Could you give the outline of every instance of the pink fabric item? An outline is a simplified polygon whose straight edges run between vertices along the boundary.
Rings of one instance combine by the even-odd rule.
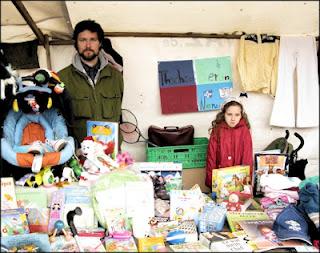
[[[265,188],[264,186],[264,195],[265,197],[276,198],[282,195],[286,195],[286,196],[290,197],[295,200],[299,200],[299,196],[297,191],[283,190],[275,190],[271,188],[266,186]]]

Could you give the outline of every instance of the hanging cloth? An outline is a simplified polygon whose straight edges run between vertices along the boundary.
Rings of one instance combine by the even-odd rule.
[[[276,84],[277,72],[277,68],[279,45],[279,40],[275,39],[271,42],[265,42],[261,40],[261,35],[257,34],[256,36],[246,35],[242,35],[240,39],[239,52],[237,61],[241,82],[242,87],[244,91],[248,92],[249,91],[257,92],[265,94],[270,94],[275,97]]]
[[[270,125],[285,127],[296,127],[300,128],[309,127],[315,127],[319,125],[319,98],[318,65],[316,45],[315,37],[311,36],[281,36],[280,43],[279,63],[276,96],[274,102],[270,121]]]

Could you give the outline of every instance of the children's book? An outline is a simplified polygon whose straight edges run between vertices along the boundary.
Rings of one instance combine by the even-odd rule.
[[[216,252],[250,252],[252,251],[248,244],[247,243],[244,236],[240,237],[235,236],[232,232],[204,232],[206,233],[201,233],[199,236],[199,241],[211,250],[211,251]]]
[[[1,185],[1,210],[11,209],[15,209],[18,208],[16,198],[15,188],[14,179],[11,177],[2,177],[1,179],[0,177]]]
[[[78,245],[80,250],[80,252],[106,252],[105,248],[99,237],[87,236],[77,236],[76,239]]]
[[[9,236],[1,237],[1,247],[3,247],[7,249],[17,248],[21,248],[25,246],[25,251],[20,251],[23,252],[33,252],[31,251],[27,251],[26,248],[30,248],[31,245],[34,245],[36,248],[36,252],[51,252],[50,247],[49,238],[48,234],[42,233],[30,233],[28,234],[24,234]],[[15,252],[17,251],[13,251],[11,252]],[[54,251],[52,252],[56,252],[58,251]]]
[[[274,222],[273,220],[248,220],[246,221],[239,221],[240,225],[248,236],[249,241],[248,243],[254,251],[264,251],[279,248],[287,248],[304,245],[306,243],[296,240],[288,240],[282,241],[277,237],[275,233],[272,229],[272,226]]]
[[[36,191],[23,191],[20,186],[16,191],[16,195],[18,207],[21,207],[25,209],[27,216],[28,223],[29,225],[30,233],[38,232],[42,232],[47,233],[48,231],[49,216],[50,210],[47,206],[48,205],[47,198],[47,193],[39,189]]]
[[[194,242],[198,241],[198,235],[197,228],[196,224],[194,220],[185,220],[180,222],[179,221],[178,227],[177,225],[176,230],[180,230],[184,231],[185,235],[185,242]]]
[[[112,159],[115,159],[118,152],[119,145],[118,144],[119,130],[118,126],[119,127],[117,122],[99,121],[89,121],[91,120],[87,121],[87,136],[92,136],[96,138],[96,140],[103,142],[108,148],[108,152],[107,150],[108,156],[109,154]]]
[[[46,191],[41,189],[37,189],[25,191],[24,187],[17,187],[16,191],[16,195],[17,203],[19,207],[28,208],[47,208],[48,206],[48,202],[47,193]]]
[[[128,217],[127,217],[125,209],[119,208],[115,208],[117,209],[109,209],[104,212],[105,218],[106,220],[108,233],[112,236],[115,233],[119,233],[131,230],[131,225],[130,225]]]
[[[63,216],[62,220],[64,221],[66,227],[68,227],[67,220],[67,216],[68,212],[73,210],[77,207],[80,207],[82,211],[82,215],[74,215],[74,221],[75,227],[80,228],[98,228],[98,222],[96,217],[95,217],[93,208],[92,203],[91,195],[90,191],[88,187],[75,185],[70,187],[64,188],[60,191],[63,191],[65,198],[64,203]]]
[[[212,170],[212,191],[216,196],[217,202],[228,201],[229,195],[233,193],[239,196],[239,201],[242,202],[248,198],[252,198],[253,194],[252,187],[252,181],[250,175],[250,166],[246,166],[238,165],[240,166],[235,166],[223,168],[216,169]]]
[[[210,252],[209,248],[202,244],[202,243],[198,241],[196,242],[191,242],[179,244],[171,245],[169,246],[172,251],[175,252]]]
[[[107,237],[105,240],[105,248],[106,252],[137,252],[138,250],[135,242],[132,236],[128,239],[118,239]]]
[[[138,238],[138,252],[164,252],[166,251],[166,247],[164,242],[164,238],[162,237],[145,237],[143,238]]]
[[[137,169],[141,172],[149,175],[152,180],[154,187],[155,197],[160,198],[165,200],[169,199],[169,195],[171,190],[182,190],[182,163],[158,162],[141,162],[139,163],[134,163],[133,168]]]
[[[254,194],[255,196],[259,196],[263,195],[263,193],[260,184],[260,178],[262,174],[274,174],[278,173],[283,175],[287,175],[288,173],[288,156],[285,154],[265,154],[257,153],[256,155],[255,153],[255,158],[254,185]]]
[[[72,238],[70,240],[66,240],[65,235],[55,236],[55,241],[50,243],[50,252],[80,252],[80,250],[76,241],[74,237],[70,237]]]
[[[270,220],[269,216],[264,212],[260,211],[256,211],[236,212],[230,212],[228,211],[226,216],[231,232],[234,232],[243,230],[239,222],[241,221],[248,220]]]
[[[198,189],[192,190],[172,190],[170,193],[170,220],[176,220],[180,221],[185,220],[197,220],[200,213],[204,205],[204,201],[203,196],[201,190],[196,190]]]
[[[175,221],[171,221],[157,222],[155,224],[151,223],[154,221],[150,221],[151,227],[151,229],[150,234],[153,236],[158,237],[156,236],[161,236],[165,238],[169,232],[176,229],[179,223],[177,220],[173,220]]]
[[[26,234],[30,233],[30,232],[25,211],[23,208],[16,208],[18,209],[13,209],[1,210],[1,235],[2,237],[15,235],[22,234]]]

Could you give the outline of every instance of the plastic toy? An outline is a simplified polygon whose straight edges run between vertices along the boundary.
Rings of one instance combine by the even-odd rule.
[[[68,212],[67,215],[67,222],[74,237],[75,236],[78,234],[77,231],[77,230],[74,224],[74,216],[77,215],[82,215],[82,209],[80,207],[76,207],[75,209]]]
[[[166,239],[167,242],[172,245],[175,244],[179,244],[184,243],[186,239],[186,235],[184,231],[180,230],[173,230],[175,231],[171,231],[167,234]]]
[[[67,241],[71,240],[71,235],[66,232],[64,228],[64,222],[61,220],[57,220],[54,225],[54,230],[53,234],[49,237],[50,242],[53,242],[57,239],[55,238],[61,231],[65,237]]]
[[[70,160],[69,163],[69,165],[73,170],[76,177],[79,178],[81,174],[83,171],[83,169],[79,162],[77,158],[73,156]]]

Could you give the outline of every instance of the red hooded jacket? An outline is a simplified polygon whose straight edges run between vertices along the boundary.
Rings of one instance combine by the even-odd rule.
[[[252,140],[250,131],[244,119],[241,119],[237,125],[233,128],[229,127],[226,122],[223,122],[218,125],[216,131],[212,130],[208,146],[206,165],[206,185],[211,188],[212,184],[212,170],[215,169],[233,166],[238,165],[250,165],[251,176],[252,175],[253,163],[253,157]]]

